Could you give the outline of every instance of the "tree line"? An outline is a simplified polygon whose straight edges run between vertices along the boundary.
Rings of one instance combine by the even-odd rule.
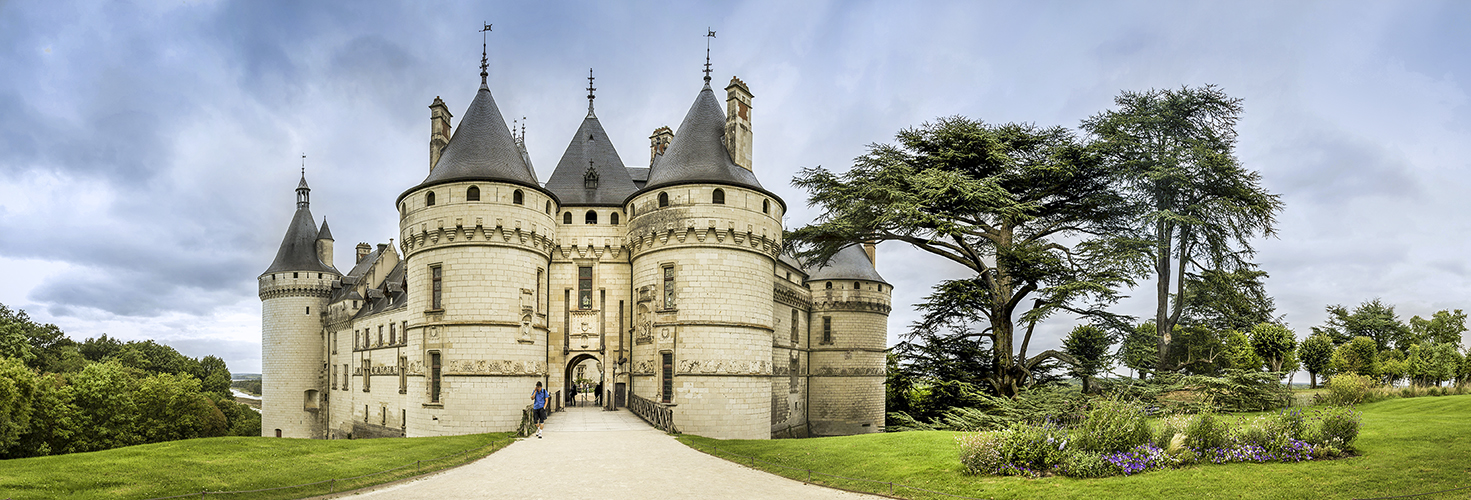
[[[60,327],[33,322],[26,313],[0,304],[0,458],[16,458],[102,450],[124,446],[191,438],[232,435],[260,436],[260,416],[252,408],[234,401],[229,389],[231,376],[225,362],[217,357],[190,358],[152,340],[123,342],[105,335],[77,342],[66,337]]]

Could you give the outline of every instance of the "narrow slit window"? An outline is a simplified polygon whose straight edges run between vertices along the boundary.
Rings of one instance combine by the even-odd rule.
[[[661,365],[662,387],[662,402],[667,404],[672,402],[673,384],[673,353],[662,353]]]
[[[675,305],[675,272],[673,266],[663,266],[663,287],[664,309],[674,309]]]
[[[430,355],[430,403],[439,403],[441,392],[441,354],[433,351]]]
[[[822,344],[833,344],[832,333],[832,323],[830,316],[823,317],[822,336]]]
[[[435,266],[431,268],[431,308],[437,310],[442,308],[442,267]]]

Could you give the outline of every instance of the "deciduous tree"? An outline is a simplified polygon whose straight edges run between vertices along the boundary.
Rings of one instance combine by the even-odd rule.
[[[1063,345],[1065,352],[1071,356],[1075,362],[1069,370],[1073,375],[1081,379],[1084,393],[1090,393],[1092,388],[1091,379],[1112,364],[1108,355],[1112,342],[1106,332],[1100,327],[1093,325],[1078,325],[1070,333],[1068,337],[1064,339]]]
[[[1351,311],[1340,305],[1330,305],[1326,307],[1329,317],[1327,322],[1321,327],[1312,327],[1313,332],[1326,335],[1333,340],[1335,345],[1342,345],[1357,337],[1366,337],[1374,341],[1378,351],[1393,347],[1402,350],[1407,350],[1409,346],[1409,327],[1399,320],[1392,306],[1385,304],[1377,298],[1360,304]]]
[[[1253,352],[1264,361],[1272,372],[1282,372],[1283,364],[1297,347],[1297,342],[1294,333],[1283,325],[1272,323],[1259,323],[1251,328],[1250,335],[1250,342]]]
[[[1330,369],[1333,356],[1333,344],[1327,335],[1315,333],[1307,338],[1303,343],[1300,349],[1299,354],[1303,367],[1310,373],[1311,387],[1316,389],[1318,376],[1328,374]]]

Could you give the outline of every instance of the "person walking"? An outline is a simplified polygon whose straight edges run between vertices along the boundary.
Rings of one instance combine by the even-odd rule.
[[[536,382],[534,391],[532,396],[533,404],[533,419],[538,429],[536,435],[539,439],[542,438],[542,431],[547,415],[547,404],[549,397],[548,393],[542,386],[542,382]]]
[[[603,385],[601,381],[599,381],[596,387],[595,392],[595,404],[598,406],[602,406],[603,392]]]

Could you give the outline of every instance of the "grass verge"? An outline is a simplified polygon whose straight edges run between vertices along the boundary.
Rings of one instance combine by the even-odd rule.
[[[1471,486],[1471,395],[1387,400],[1362,406],[1363,423],[1356,447],[1360,456],[1332,461],[1290,463],[1202,465],[1130,476],[1083,480],[1061,477],[1034,479],[966,475],[961,468],[955,431],[910,432],[793,440],[717,440],[684,434],[678,439],[695,448],[725,458],[746,466],[752,461],[732,454],[758,458],[756,468],[795,479],[806,480],[805,470],[881,482],[834,480],[817,475],[812,481],[851,490],[888,494],[889,482],[974,498],[1131,498],[1235,498],[1264,499],[1373,498],[1432,492]],[[895,497],[928,499],[945,497],[896,487]],[[1463,498],[1471,495],[1471,488],[1442,495],[1421,498]]]
[[[510,443],[512,432],[460,436],[357,440],[313,440],[242,437],[204,438],[121,448],[97,452],[0,461],[0,498],[13,499],[53,498],[86,499],[118,498],[139,499],[222,491],[255,490],[327,481],[322,484],[262,492],[210,497],[257,500],[301,498],[380,484],[469,462],[489,454]]]

